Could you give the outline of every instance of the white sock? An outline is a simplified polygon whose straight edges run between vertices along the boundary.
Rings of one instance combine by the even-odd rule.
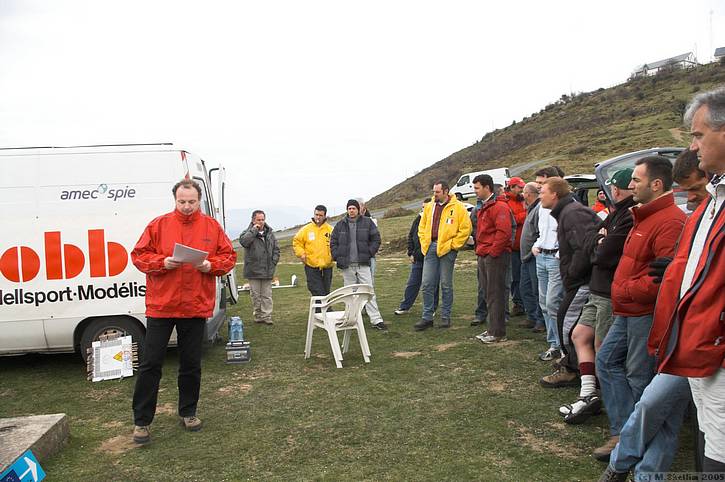
[[[584,397],[592,395],[596,393],[596,379],[595,375],[581,375],[581,380],[580,397]]]

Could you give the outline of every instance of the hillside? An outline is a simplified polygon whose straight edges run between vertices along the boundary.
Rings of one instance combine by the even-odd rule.
[[[485,134],[481,140],[439,161],[370,200],[369,205],[376,209],[416,199],[429,192],[433,181],[442,178],[454,184],[462,173],[504,166],[511,167],[538,159],[555,158],[552,163],[561,167],[568,173],[591,173],[596,163],[622,153],[655,146],[686,146],[690,139],[682,132],[682,117],[686,104],[696,92],[725,82],[725,65],[714,63],[693,69],[662,72],[654,76],[632,80],[614,87],[563,97],[528,117],[507,127]],[[536,168],[524,170],[524,177],[530,176]]]

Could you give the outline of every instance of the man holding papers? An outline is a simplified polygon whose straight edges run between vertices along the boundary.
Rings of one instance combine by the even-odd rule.
[[[146,303],[147,328],[143,355],[140,365],[133,398],[134,426],[133,440],[141,445],[150,441],[149,427],[155,415],[162,364],[169,338],[174,327],[177,331],[179,360],[178,383],[179,392],[178,413],[182,426],[189,431],[199,431],[203,425],[196,415],[201,377],[201,354],[205,320],[212,315],[215,302],[215,277],[224,275],[235,266],[236,254],[229,239],[216,220],[200,212],[201,187],[195,182],[186,178],[173,187],[176,209],[151,221],[145,229],[131,254],[132,263],[147,276]]]

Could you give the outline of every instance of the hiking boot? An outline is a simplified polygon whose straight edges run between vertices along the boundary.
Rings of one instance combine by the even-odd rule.
[[[476,337],[481,343],[486,344],[492,344],[504,341],[506,341],[506,337],[498,337],[491,335],[487,335],[480,337],[478,336]]]
[[[559,349],[551,347],[550,348],[540,354],[539,355],[539,359],[542,361],[551,361],[560,358],[561,354]]]
[[[396,309],[394,312],[395,315],[403,315],[409,313],[409,310],[407,309],[398,308],[400,309]]]
[[[540,381],[541,386],[545,388],[555,388],[573,386],[579,386],[579,381],[576,373],[567,369],[566,367],[560,366],[555,372],[550,375],[542,377]]]
[[[608,465],[606,470],[598,480],[598,482],[625,482],[630,472],[616,472],[612,467]]]
[[[595,449],[592,454],[594,458],[602,462],[609,462],[610,458],[610,454],[619,441],[620,438],[618,434],[617,436],[611,436],[602,446]]]
[[[531,329],[532,332],[537,333],[544,333],[547,331],[545,325],[534,325]]]
[[[382,321],[372,325],[373,327],[374,328],[381,331],[387,331],[388,329],[387,325]]]
[[[485,324],[486,322],[485,320],[475,319],[470,323],[470,326],[479,326]]]
[[[602,401],[599,395],[597,393],[582,397],[578,397],[576,401],[571,404],[566,404],[559,408],[559,412],[564,418],[564,422],[571,424],[579,424],[584,422],[592,415],[596,415],[601,413]]]
[[[441,323],[437,325],[437,328],[440,328],[445,329],[450,328],[451,324],[451,320],[449,319],[447,320],[441,320]]]
[[[145,444],[150,442],[150,433],[149,426],[134,426],[133,435],[133,439],[134,443],[141,444]]]
[[[425,320],[421,320],[414,325],[414,330],[417,331],[422,331],[433,326],[433,321],[431,320],[429,321]]]
[[[519,304],[514,304],[514,305],[511,311],[511,316],[515,316],[524,315],[525,311],[523,306]]]
[[[195,432],[201,430],[203,424],[201,420],[195,416],[190,416],[188,417],[180,417],[180,424],[188,431]]]

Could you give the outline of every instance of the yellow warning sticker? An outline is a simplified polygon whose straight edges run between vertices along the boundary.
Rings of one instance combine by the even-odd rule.
[[[116,361],[121,362],[123,359],[123,352],[119,352],[113,357]]]

